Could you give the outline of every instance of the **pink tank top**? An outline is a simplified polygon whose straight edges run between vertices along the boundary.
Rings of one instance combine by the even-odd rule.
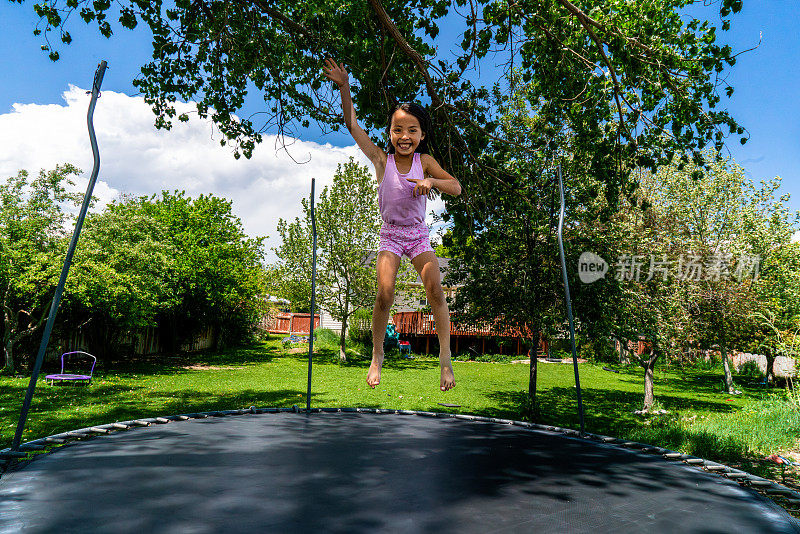
[[[419,153],[414,153],[410,171],[403,175],[397,169],[393,154],[388,154],[385,172],[382,180],[378,188],[378,198],[381,215],[384,222],[395,225],[408,226],[425,222],[426,202],[427,198],[424,194],[413,198],[412,194],[416,183],[408,181],[407,178],[424,179],[424,174]]]

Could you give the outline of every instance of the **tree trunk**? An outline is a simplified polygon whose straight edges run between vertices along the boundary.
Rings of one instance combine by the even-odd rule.
[[[215,353],[219,350],[221,333],[219,325],[215,323],[213,324],[211,333],[212,339],[212,349]]]
[[[342,323],[340,335],[340,351],[339,356],[340,362],[345,362],[347,361],[345,349],[346,349],[346,335],[347,321],[349,317],[349,282],[346,286],[344,309],[342,319]]]
[[[774,380],[774,364],[776,357],[774,352],[770,349],[766,349],[765,352],[766,362],[765,377],[765,381],[767,385],[772,384]]]
[[[654,402],[654,369],[656,361],[658,357],[654,352],[651,352],[649,359],[645,361],[643,366],[645,370],[644,383],[644,394],[643,411],[649,412],[652,410]]]
[[[4,371],[10,374],[13,374],[15,369],[14,365],[12,348],[13,350],[13,342],[9,340],[4,343],[4,356],[5,358]]]
[[[731,368],[725,347],[720,345],[720,351],[723,362],[724,373],[724,377],[726,390],[728,394],[735,394],[735,387],[733,381],[732,375]]]
[[[539,346],[538,342],[539,332],[535,330],[533,338],[532,346],[529,350],[528,354],[530,358],[529,387],[528,393],[529,407],[529,415],[531,422],[536,422],[539,416],[537,400],[536,396],[537,392],[538,357]]]
[[[622,339],[618,339],[619,347],[619,363],[622,365],[627,365],[629,362],[629,360],[626,347],[627,341]]]

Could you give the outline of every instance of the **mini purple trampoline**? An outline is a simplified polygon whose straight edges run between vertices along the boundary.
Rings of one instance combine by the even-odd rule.
[[[96,357],[84,351],[74,351],[61,354],[61,371],[57,374],[46,375],[45,380],[52,384],[58,383],[61,384],[90,384],[96,363]],[[91,360],[91,366],[88,375],[82,374],[65,373],[65,368],[66,362],[71,359],[73,360],[73,365],[75,365],[75,360],[80,360],[87,363]]]

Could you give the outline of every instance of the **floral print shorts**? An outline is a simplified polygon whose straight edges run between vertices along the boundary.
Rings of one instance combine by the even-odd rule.
[[[412,259],[423,252],[434,251],[430,243],[430,232],[428,226],[423,222],[408,226],[404,226],[389,224],[384,221],[379,234],[380,238],[379,251],[388,251],[393,253],[400,257],[405,255]]]

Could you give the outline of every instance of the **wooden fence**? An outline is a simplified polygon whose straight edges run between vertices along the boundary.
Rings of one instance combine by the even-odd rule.
[[[267,317],[262,324],[264,328],[271,333],[285,334],[300,333],[310,333],[311,318],[310,314],[294,313],[282,313],[284,312]],[[314,329],[319,328],[320,322],[320,314],[314,314]]]
[[[130,333],[121,337],[119,341],[120,345],[132,347],[134,355],[148,355],[161,353],[165,350],[161,345],[157,327],[149,327],[135,333]],[[185,343],[180,347],[180,351],[193,352],[213,347],[213,330],[209,327],[193,339]],[[88,343],[84,334],[78,330],[52,348],[63,352],[88,349]]]

